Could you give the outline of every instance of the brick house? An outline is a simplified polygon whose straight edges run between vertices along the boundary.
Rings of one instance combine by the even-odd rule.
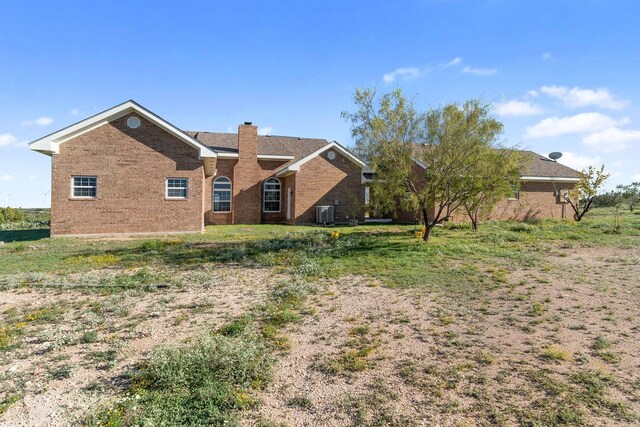
[[[324,213],[321,221],[345,223],[353,219],[364,220],[370,179],[366,164],[336,142],[323,139],[258,135],[257,127],[248,122],[238,126],[238,133],[217,133],[182,130],[138,104],[130,100],[30,143],[30,149],[52,157],[51,235],[56,236],[202,232],[206,224],[249,224],[264,223],[309,224],[318,222],[318,209]],[[577,172],[532,152],[532,168],[523,174],[523,184],[519,193],[499,206],[495,213],[495,219],[521,218],[535,214],[541,217],[565,217],[566,210],[559,193],[577,182]],[[403,213],[397,220],[414,221],[412,213]]]
[[[206,224],[243,224],[266,223],[306,224],[316,222],[316,210],[318,206],[330,211],[335,222],[347,222],[352,219],[363,219],[365,200],[363,171],[366,165],[338,143],[317,139],[258,135],[256,126],[248,123],[239,126],[238,133],[185,132],[131,100],[30,143],[30,149],[52,157],[51,236],[202,232]]]

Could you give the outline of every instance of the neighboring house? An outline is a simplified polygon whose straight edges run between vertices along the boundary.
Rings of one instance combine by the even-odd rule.
[[[128,101],[30,143],[30,149],[52,157],[51,236],[202,232],[206,224],[245,224],[268,223],[307,224],[322,222],[346,223],[354,219],[364,220],[370,177],[366,164],[339,144],[322,139],[258,135],[257,127],[248,122],[239,126],[238,133],[217,133],[181,130],[133,101]],[[563,218],[567,212],[560,194],[577,182],[577,172],[529,151],[534,161],[524,176],[520,191],[496,209],[494,217],[498,219],[524,218],[530,216]],[[412,213],[403,213],[398,220],[416,221]],[[317,211],[325,212],[320,219]]]
[[[364,163],[339,144],[321,139],[269,136],[258,136],[257,127],[248,122],[239,126],[237,134],[229,134],[183,131],[133,101],[128,101],[30,143],[30,149],[52,156],[51,236],[202,232],[205,224],[239,224],[272,223],[305,224],[316,222],[316,206],[331,206],[335,222],[346,222],[354,218],[364,219]]]

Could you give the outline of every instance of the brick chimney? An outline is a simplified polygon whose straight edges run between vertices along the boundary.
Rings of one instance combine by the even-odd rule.
[[[238,140],[239,162],[247,161],[252,162],[257,162],[257,145],[258,141],[257,126],[253,126],[251,122],[246,122],[242,125],[239,125],[238,130]]]
[[[246,122],[238,127],[238,160],[234,167],[233,178],[233,210],[232,219],[234,224],[245,224],[260,223],[262,206],[262,196],[260,178],[261,172],[257,159],[257,147],[258,141],[257,126],[253,126],[251,122]]]

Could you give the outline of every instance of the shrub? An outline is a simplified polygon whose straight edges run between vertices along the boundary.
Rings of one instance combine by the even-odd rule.
[[[25,220],[26,217],[24,212],[20,209],[7,207],[5,208],[0,208],[0,223],[20,222]]]
[[[611,341],[605,337],[603,336],[598,336],[594,341],[592,345],[592,349],[597,351],[609,349],[612,345]]]
[[[66,364],[61,366],[54,368],[49,371],[51,378],[55,380],[59,380],[69,378],[72,374],[73,370],[73,366],[68,364]]]
[[[84,344],[93,343],[97,341],[98,339],[97,333],[93,331],[87,331],[83,333],[84,334],[80,337],[79,342]]]
[[[172,426],[177,425],[236,425],[234,410],[254,404],[254,400],[250,397],[251,390],[258,387],[269,378],[270,358],[259,335],[248,328],[236,335],[205,334],[192,343],[184,346],[158,349],[152,353],[149,359],[132,378],[131,396],[121,400],[112,408],[98,412],[88,420],[88,426],[115,425],[121,426],[140,425]]]
[[[144,251],[146,252],[151,251],[161,251],[165,249],[167,247],[171,245],[171,242],[162,240],[154,239],[156,240],[150,240],[143,242],[140,248]]]
[[[10,394],[6,396],[1,400],[0,401],[0,414],[4,413],[8,407],[22,399],[22,395],[18,394]]]
[[[13,246],[13,251],[16,252],[24,252],[27,250],[27,246],[23,243],[18,243]]]
[[[470,224],[471,223],[465,222],[448,222],[444,224],[444,228],[448,230],[469,230],[471,229]]]
[[[548,360],[559,361],[565,361],[571,359],[571,353],[566,349],[556,345],[550,345],[545,348],[542,354],[542,357]]]
[[[535,227],[528,223],[519,223],[511,225],[508,229],[513,232],[518,232],[531,233],[535,231]]]
[[[592,203],[593,207],[614,207],[619,205],[623,201],[622,195],[619,191],[611,191],[605,192],[594,196]]]
[[[308,398],[303,396],[294,396],[294,397],[290,399],[287,403],[288,406],[293,407],[298,407],[302,409],[308,410],[312,410],[314,406],[312,401]]]

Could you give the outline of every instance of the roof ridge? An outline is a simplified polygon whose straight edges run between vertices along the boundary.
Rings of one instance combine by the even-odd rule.
[[[302,140],[320,140],[330,142],[327,138],[315,137],[306,137],[287,135],[281,135],[270,134],[266,135],[257,135],[260,137],[265,137],[286,138]],[[228,135],[237,135],[237,132],[227,132],[205,131],[189,130],[185,133],[198,134],[207,134]]]

